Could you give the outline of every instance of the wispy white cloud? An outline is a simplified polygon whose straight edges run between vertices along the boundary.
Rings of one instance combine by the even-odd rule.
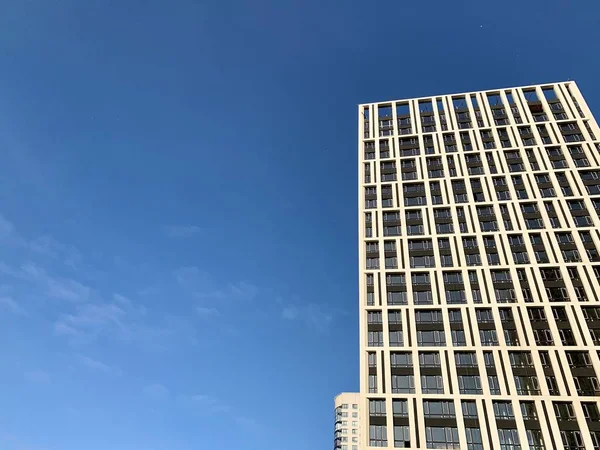
[[[239,414],[239,408],[234,408],[230,405],[222,400],[212,395],[200,394],[193,394],[195,395],[180,396],[179,399],[198,408],[203,412],[209,414],[223,414],[235,423],[244,428],[250,431],[258,431],[264,427],[257,420],[250,417]]]
[[[225,301],[245,301],[252,300],[258,295],[259,291],[258,287],[254,284],[243,281],[239,281],[229,282],[221,285],[217,282],[206,272],[195,266],[177,268],[174,272],[174,277],[178,285],[189,295],[202,299]]]
[[[11,126],[11,115],[4,103],[0,112],[0,144],[3,150],[2,181],[5,188],[10,187],[16,192],[24,187],[33,188],[38,195],[46,200],[60,201],[60,196],[58,195],[61,177],[49,159],[40,159],[34,151],[30,150],[28,143],[28,136],[19,136],[18,127]]]
[[[80,302],[89,300],[91,291],[90,288],[77,281],[70,279],[64,279],[48,277],[46,279],[47,291],[48,295],[55,298],[76,302]]]
[[[172,238],[190,238],[196,235],[201,232],[201,227],[194,225],[168,225],[163,227],[163,231],[167,237]]]
[[[36,264],[31,262],[26,262],[18,268],[11,267],[5,263],[0,263],[0,270],[3,274],[28,281],[42,288],[43,292],[50,297],[73,302],[84,302],[89,300],[92,290],[87,286],[73,279],[54,276],[49,274],[42,268]]]
[[[197,297],[203,299],[226,301],[232,301],[236,302],[253,300],[257,295],[259,291],[258,287],[250,283],[244,282],[240,282],[230,283],[223,287],[202,292],[197,292]]]
[[[0,239],[5,240],[8,238],[12,238],[13,236],[14,228],[15,230],[13,223],[11,222],[7,219],[1,214],[0,215]]]
[[[17,315],[26,315],[26,312],[13,298],[5,296],[1,296],[0,299],[0,308],[10,312]]]
[[[123,309],[114,304],[99,304],[88,303],[77,306],[75,311],[67,314],[63,314],[55,324],[55,331],[59,332],[62,330],[68,332],[65,334],[90,335],[97,335],[106,330],[126,332],[127,328],[123,323],[126,313]]]
[[[174,315],[167,315],[163,317],[163,325],[161,337],[161,341],[164,345],[166,338],[176,341],[180,344],[185,342],[190,345],[195,346],[199,344],[198,333],[193,321],[189,317]]]
[[[77,248],[71,245],[66,245],[58,241],[51,236],[47,235],[41,235],[32,239],[27,242],[27,246],[30,251],[36,253],[61,260],[65,265],[75,269],[82,265],[83,257]]]
[[[29,247],[32,251],[50,256],[55,257],[64,249],[64,246],[57,241],[52,237],[47,235],[43,235],[32,239],[29,243]]]
[[[21,278],[24,276],[23,275],[19,269],[14,268],[2,261],[0,261],[0,273],[1,273],[8,276],[17,278]]]
[[[237,307],[243,304],[250,306],[252,301],[261,295],[261,300],[272,301],[276,308],[275,313],[285,320],[299,322],[315,332],[326,332],[331,328],[335,315],[341,312],[335,312],[327,303],[303,302],[296,295],[291,295],[289,299],[284,299],[276,294],[272,289],[261,288],[254,284],[244,281],[230,282],[219,286],[210,275],[196,266],[179,268],[175,273],[175,278],[178,284],[187,294],[203,301],[203,305],[196,307],[196,312],[202,317],[209,317],[216,314],[224,314],[228,308]],[[218,305],[218,309],[214,305]]]
[[[211,413],[228,413],[232,411],[232,409],[229,405],[217,398],[211,395],[201,394],[194,394],[192,395],[180,395],[177,399],[181,402],[188,403],[203,410],[204,412]]]
[[[292,304],[283,304],[281,315],[284,319],[291,321],[301,321],[307,326],[313,330],[320,332],[326,332],[332,325],[334,316],[332,311],[326,305],[313,303],[307,303],[309,304],[297,306]],[[283,300],[279,300],[278,303],[282,304]]]
[[[117,341],[136,346],[141,349],[154,351],[165,349],[175,341],[180,343],[185,342],[193,345],[197,345],[196,332],[188,318],[171,315],[162,316],[158,319],[147,316],[145,308],[136,306],[133,302],[129,307],[123,303],[96,302],[94,303],[76,304],[73,311],[60,315],[53,325],[55,334],[68,338],[72,344],[77,345],[87,344],[101,340]]]
[[[33,446],[26,442],[22,439],[14,434],[2,430],[0,433],[0,441],[3,445],[0,446],[2,449],[11,450],[49,450],[45,447]],[[3,444],[10,445],[7,447]]]
[[[299,312],[297,308],[294,306],[290,305],[285,307],[284,307],[282,311],[282,317],[285,319],[290,320],[294,320],[298,318]]]
[[[129,298],[125,296],[118,293],[114,293],[113,296],[113,300],[118,304],[127,309],[134,310],[141,315],[147,315],[148,311],[147,307],[143,305],[137,305]]]
[[[143,387],[143,393],[148,396],[154,399],[166,399],[170,397],[170,392],[165,386],[161,384],[156,383],[154,384],[150,384]]]
[[[31,370],[33,371],[28,371],[24,373],[24,377],[29,381],[34,383],[45,384],[50,383],[51,377],[50,379],[50,375],[46,372],[41,370]]]
[[[19,248],[31,254],[35,254],[60,260],[67,266],[72,268],[76,268],[80,266],[83,259],[81,254],[78,249],[71,245],[66,245],[58,241],[50,235],[40,235],[32,237],[27,237],[18,232],[13,223],[0,214],[0,244],[15,248]]]
[[[135,317],[131,317],[126,309],[114,303],[87,303],[81,305],[77,305],[74,311],[60,316],[54,325],[55,332],[59,334],[76,337],[81,341],[88,341],[103,337],[119,340],[140,342],[150,338],[152,333],[160,331],[137,322]]]
[[[210,281],[207,273],[201,270],[196,266],[189,266],[185,267],[180,267],[174,271],[174,277],[176,282],[180,287],[193,294],[206,288]]]
[[[131,307],[133,303],[132,300],[125,296],[118,293],[114,293],[116,294],[113,294],[113,299],[118,303],[126,307]]]
[[[161,384],[150,384],[143,387],[143,393],[151,398],[164,400],[168,399],[173,401],[173,403],[180,407],[196,411],[201,414],[212,415],[220,415],[244,428],[251,429],[256,431],[264,427],[255,419],[239,414],[240,409],[239,406],[233,407],[226,401],[214,395],[202,393],[188,394],[178,394],[172,393],[168,388]]]
[[[236,415],[231,418],[239,425],[248,431],[256,432],[266,431],[266,427],[255,419],[247,416]]]
[[[119,340],[149,350],[163,350],[175,342],[181,344],[184,340],[194,345],[198,342],[191,317],[151,314],[143,303],[138,302],[118,292],[109,294],[86,283],[89,271],[79,263],[82,257],[73,247],[61,243],[46,234],[31,238],[24,238],[9,220],[0,215],[0,246],[18,247],[21,251],[18,257],[27,262],[21,264],[13,261],[0,262],[0,276],[5,279],[14,278],[14,286],[18,286],[18,292],[0,290],[0,309],[17,314],[34,311],[26,302],[50,299],[62,300],[53,325],[54,334],[68,340],[70,344],[77,345],[88,344],[99,339]],[[196,267],[178,274],[182,283],[188,281],[198,288],[202,287],[200,272]],[[67,271],[47,258],[60,258],[65,265],[69,259],[72,263]],[[167,279],[171,289],[175,288],[172,277]],[[104,285],[111,281],[104,278]]]
[[[198,306],[200,307],[196,307],[196,311],[199,316],[204,317],[219,315],[219,311],[217,308],[211,307],[202,307]]]
[[[106,374],[113,375],[119,375],[122,373],[120,369],[116,367],[110,366],[102,362],[84,355],[78,355],[78,360],[81,364],[90,369],[96,371],[102,372]]]
[[[331,326],[333,319],[333,314],[327,309],[325,305],[318,304],[314,303],[308,303],[306,310],[306,321],[308,325],[318,331],[323,332],[327,331]]]
[[[182,395],[178,397],[180,403],[197,408],[202,413],[213,415],[220,414],[241,427],[249,431],[256,431],[263,430],[264,426],[254,418],[239,414],[239,408],[235,408],[221,399],[212,395],[202,394],[195,394],[191,395]]]
[[[69,336],[75,337],[80,335],[80,331],[75,328],[71,326],[60,320],[56,322],[53,325],[54,332],[58,335]]]

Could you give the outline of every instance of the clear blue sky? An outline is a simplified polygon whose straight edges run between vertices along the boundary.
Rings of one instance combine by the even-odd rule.
[[[595,111],[600,112],[598,48],[600,3],[595,0],[503,1],[416,2],[283,1],[4,0],[0,8],[0,333],[2,344],[0,448],[10,450],[195,450],[200,449],[315,450],[332,448],[332,397],[340,391],[358,389],[356,219],[356,103],[575,79]]]

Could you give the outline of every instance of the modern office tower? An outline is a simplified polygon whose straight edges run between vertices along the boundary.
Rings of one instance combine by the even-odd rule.
[[[431,448],[474,450],[600,449],[600,253],[600,130],[575,82],[569,82],[359,105],[359,234],[360,282],[361,450],[371,447],[424,449]]]
[[[335,405],[335,420],[334,443],[334,449],[341,450],[358,450],[360,441],[360,404],[361,402],[359,393],[349,393],[345,392],[336,396],[334,401]]]

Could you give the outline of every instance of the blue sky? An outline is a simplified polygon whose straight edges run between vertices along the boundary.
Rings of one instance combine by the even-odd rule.
[[[499,11],[478,0],[457,2],[237,1],[190,1],[4,0],[0,8],[0,333],[2,343],[0,446],[1,450],[326,449],[332,445],[332,398],[340,391],[358,389],[356,221],[356,103],[575,79],[595,112],[600,108],[597,53],[600,37],[597,0],[504,1]]]

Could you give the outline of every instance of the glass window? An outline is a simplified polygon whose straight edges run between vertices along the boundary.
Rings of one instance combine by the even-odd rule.
[[[527,436],[527,440],[529,445],[530,450],[545,450],[545,446],[544,444],[541,430],[533,430],[527,429],[526,432]]]
[[[521,448],[518,437],[517,429],[511,429],[508,428],[504,429],[498,429],[498,433],[500,444],[500,450],[520,450]]]
[[[474,401],[462,401],[461,404],[463,416],[465,418],[478,418],[476,402]]]
[[[368,355],[368,363],[369,367],[376,367],[376,353],[369,352]]]
[[[533,367],[533,361],[532,357],[531,352],[509,352],[509,359],[512,367]]]
[[[460,310],[450,310],[448,311],[449,315],[449,319],[450,323],[462,323],[462,315]]]
[[[400,330],[393,330],[389,332],[389,345],[392,347],[402,347],[403,345],[403,338],[402,331]]]
[[[512,403],[508,401],[493,401],[493,408],[496,419],[509,420],[514,420],[514,412],[512,407]]]
[[[420,367],[440,367],[440,356],[438,352],[419,352],[419,361]]]
[[[539,388],[539,383],[536,375],[531,375],[525,376],[515,375],[514,379],[518,395],[537,395],[540,393]]]
[[[442,315],[441,310],[416,310],[415,315],[416,323],[443,323]]]
[[[499,381],[497,376],[495,375],[490,375],[486,378],[488,379],[489,389],[491,395],[500,395],[501,393]]]
[[[455,418],[455,409],[453,401],[429,400],[424,400],[423,405],[424,417],[435,418]]]
[[[481,432],[479,428],[467,428],[465,429],[467,444],[467,450],[484,450]]]
[[[458,449],[459,447],[458,429],[455,427],[426,427],[426,440],[427,448],[440,449]]]
[[[582,403],[583,413],[584,411],[584,416],[588,421],[593,422],[600,422],[600,412],[597,404],[595,403]]]
[[[460,393],[463,394],[482,394],[480,378],[478,375],[459,375],[458,377]]]
[[[408,401],[406,400],[401,400],[393,399],[392,403],[393,415],[396,417],[408,417],[409,412],[408,411]]]
[[[433,299],[432,292],[430,291],[413,291],[413,300],[414,304],[419,305],[428,305],[433,304]]]
[[[370,400],[369,403],[369,415],[374,416],[385,416],[386,414],[386,409],[385,400],[379,399],[375,400]]]
[[[391,324],[401,324],[402,322],[401,311],[397,310],[389,310],[388,313],[388,323]]]
[[[412,353],[406,352],[391,352],[390,356],[391,362],[391,367],[413,367],[412,357]]]
[[[451,330],[451,335],[453,346],[465,346],[467,345],[466,340],[466,336],[464,330]]]
[[[392,375],[392,393],[415,393],[414,382],[414,375]]]
[[[410,434],[408,426],[404,426],[394,425],[394,447],[399,448],[411,448],[410,439]]]
[[[371,375],[370,373],[368,380],[369,387],[368,385],[369,394],[370,393],[377,393],[377,375]]]
[[[387,447],[387,427],[384,425],[370,425],[369,430],[369,446],[376,447]]]
[[[534,402],[525,401],[520,403],[520,407],[522,415],[524,420],[537,420],[537,417],[538,419],[536,407]]]
[[[407,292],[405,291],[401,291],[397,292],[388,292],[387,295],[387,301],[388,305],[405,305],[408,303],[407,296]]]
[[[383,332],[381,331],[369,331],[368,334],[368,346],[383,346]]]
[[[552,406],[554,406],[555,414],[558,420],[562,420],[567,421],[576,420],[574,410],[572,404],[567,402],[557,402]]]
[[[480,330],[479,334],[480,334],[481,345],[488,346],[494,346],[498,345],[498,342],[496,330]]]
[[[480,309],[476,309],[476,318],[478,323],[494,323],[494,319],[493,317],[492,310],[491,309],[483,308],[478,308]]]
[[[441,346],[445,345],[446,341],[445,340],[445,336],[443,331],[436,330],[432,331],[423,331],[419,330],[417,333],[417,342],[418,346]]]
[[[422,393],[444,394],[444,392],[442,376],[440,375],[422,375],[421,378]]]
[[[455,362],[457,367],[477,367],[477,358],[475,352],[455,352]]]

